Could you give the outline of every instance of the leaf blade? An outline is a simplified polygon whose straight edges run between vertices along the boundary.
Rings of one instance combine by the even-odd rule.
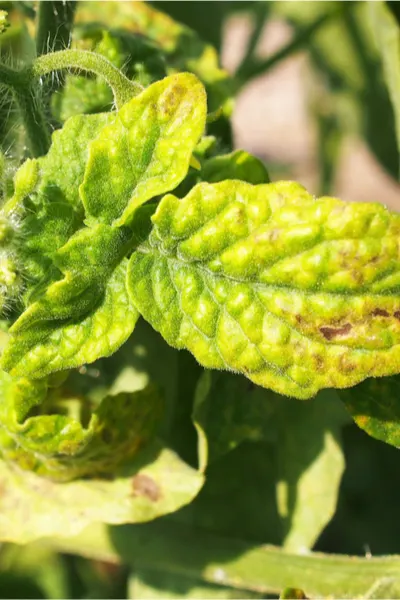
[[[101,222],[121,226],[128,222],[137,207],[154,196],[167,192],[177,186],[186,174],[193,150],[204,128],[206,113],[206,100],[204,88],[196,77],[188,73],[173,75],[153,84],[129,102],[120,110],[114,123],[103,129],[97,138],[90,146],[88,163],[80,192],[89,222]]]
[[[201,364],[207,367],[241,372],[258,384],[284,394],[308,399],[324,387],[349,387],[369,376],[389,375],[400,371],[400,301],[398,296],[400,273],[397,238],[400,227],[400,218],[379,205],[345,203],[333,198],[314,199],[301,186],[288,182],[255,186],[236,181],[216,184],[199,184],[184,198],[179,200],[171,195],[164,197],[152,219],[155,226],[148,241],[131,256],[128,272],[128,285],[132,300],[146,320],[173,346],[190,350]],[[386,326],[382,336],[382,323]]]
[[[10,332],[11,338],[2,355],[2,367],[13,376],[40,378],[54,371],[75,367],[94,361],[102,356],[109,356],[128,338],[134,327],[139,315],[129,298],[125,283],[127,260],[123,258],[130,233],[98,225],[98,228],[85,228],[77,232],[58,252],[54,260],[65,278],[53,280],[39,299],[32,303],[14,324]]]

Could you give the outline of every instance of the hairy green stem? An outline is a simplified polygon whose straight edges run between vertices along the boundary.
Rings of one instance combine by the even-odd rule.
[[[121,71],[105,58],[97,53],[79,50],[64,50],[55,53],[39,56],[29,68],[31,76],[35,78],[39,78],[52,72],[64,69],[72,69],[79,72],[90,72],[103,77],[112,89],[114,96],[114,100],[117,108],[119,108],[134,96],[141,92],[143,88],[140,84],[131,81],[121,73]]]
[[[142,91],[142,86],[130,80],[126,77],[104,57],[92,52],[77,50],[64,50],[58,52],[47,54],[37,57],[32,64],[19,71],[14,70],[0,63],[0,82],[12,90],[19,106],[24,124],[29,137],[31,149],[33,156],[41,156],[48,151],[50,144],[50,134],[41,104],[38,97],[38,81],[41,82],[41,78],[55,71],[70,69],[77,71],[91,72],[103,77],[113,90],[115,104],[118,109],[133,97]]]
[[[144,567],[183,575],[236,588],[267,594],[278,593],[286,587],[295,587],[303,589],[308,597],[328,598],[352,598],[368,596],[369,591],[390,584],[391,598],[400,588],[400,556],[369,558],[313,553],[302,555],[290,554],[275,546],[256,546],[241,540],[227,538],[180,524],[164,520],[141,525],[113,527],[97,525],[89,527],[76,537],[50,540],[50,544],[63,551],[80,554],[91,558],[123,563],[136,567]]]
[[[58,50],[64,49],[70,45],[70,39],[74,15],[77,5],[77,0],[40,0],[38,11],[38,18],[36,38],[36,49],[38,55],[44,54]]]
[[[22,118],[29,140],[31,152],[33,156],[40,156],[44,154],[48,151],[50,144],[50,135],[44,115],[37,97],[33,83],[22,71],[16,71],[4,65],[0,64],[0,82],[13,91],[17,103],[21,113]]]
[[[13,90],[21,113],[30,144],[31,151],[33,156],[39,157],[47,153],[49,149],[51,141],[51,137],[45,117],[40,105],[40,100],[36,97],[34,88],[31,85],[29,88]]]

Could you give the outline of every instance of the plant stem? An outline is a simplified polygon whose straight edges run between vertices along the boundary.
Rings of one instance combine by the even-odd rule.
[[[39,157],[47,153],[49,149],[51,141],[51,137],[46,120],[35,95],[33,87],[20,90],[14,90],[15,97],[21,113],[30,144],[31,153],[35,157]]]
[[[12,90],[19,106],[25,127],[29,137],[31,149],[33,156],[41,156],[48,151],[50,144],[50,134],[44,114],[36,93],[38,80],[52,72],[64,69],[72,69],[78,71],[91,72],[103,77],[113,90],[115,104],[118,109],[133,97],[142,91],[142,86],[128,79],[104,57],[95,53],[78,50],[64,50],[58,52],[47,54],[37,57],[32,64],[20,71],[16,71],[0,63],[0,82]]]
[[[37,157],[43,155],[48,151],[50,144],[50,135],[44,115],[41,109],[31,81],[26,77],[22,71],[16,71],[4,65],[0,64],[0,82],[13,91],[17,103],[20,110],[24,125],[27,132],[31,151],[33,156]]]
[[[114,100],[117,108],[119,108],[133,97],[143,90],[141,85],[131,81],[126,77],[110,62],[104,57],[99,54],[87,51],[69,49],[45,55],[39,56],[28,69],[32,78],[39,78],[54,71],[65,69],[72,69],[79,72],[91,72],[103,77],[110,86],[114,95]]]
[[[74,15],[77,5],[77,0],[39,0],[37,31],[36,36],[36,45],[37,55],[41,55],[51,51],[52,52],[63,49],[69,46]]]
[[[260,60],[247,58],[240,66],[236,74],[239,89],[250,80],[268,71],[278,63],[285,59],[304,47],[309,40],[330,20],[338,16],[343,10],[347,10],[352,7],[352,2],[344,2],[344,6],[327,12],[323,14],[313,22],[298,32],[288,44],[270,56],[265,59]]]
[[[400,556],[369,558],[313,553],[302,555],[290,554],[275,546],[256,546],[241,540],[227,538],[180,524],[164,520],[141,525],[110,527],[98,525],[91,526],[74,538],[52,539],[48,542],[59,550],[83,555],[87,557],[179,574],[240,589],[274,595],[287,587],[303,588],[307,596],[323,598],[346,598],[365,597],[369,590],[389,582],[391,594],[400,590]]]

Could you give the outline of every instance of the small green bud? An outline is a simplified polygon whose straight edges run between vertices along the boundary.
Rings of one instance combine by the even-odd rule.
[[[39,179],[39,162],[35,159],[28,159],[22,165],[16,173],[14,179],[15,192],[14,193],[14,198],[20,200],[24,198],[34,191]]]
[[[13,257],[4,253],[0,255],[0,311],[3,312],[9,307],[11,303],[17,299],[20,294],[22,286],[22,279],[17,266],[16,262]]]

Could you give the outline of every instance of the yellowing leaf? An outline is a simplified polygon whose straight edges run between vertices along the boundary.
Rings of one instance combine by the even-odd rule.
[[[226,369],[242,373],[256,383],[283,394],[309,399],[321,388],[352,386],[369,376],[391,375],[400,371],[400,267],[399,251],[400,216],[392,214],[381,205],[348,203],[330,197],[314,198],[298,184],[287,182],[254,186],[243,182],[226,181],[216,184],[199,184],[183,200],[171,195],[164,197],[152,219],[155,226],[147,243],[139,247],[130,260],[128,277],[130,294],[139,311],[173,347],[189,349],[202,365],[211,368]]]
[[[0,540],[23,543],[47,536],[71,536],[78,533],[88,524],[94,522],[102,522],[116,524],[148,521],[165,514],[175,511],[192,500],[201,488],[203,481],[203,477],[187,465],[174,453],[155,440],[137,459],[133,459],[130,464],[115,472],[112,479],[85,479],[64,483],[56,483],[40,477],[34,473],[21,470],[13,465],[0,460],[0,478],[2,486],[2,492],[0,496]]]
[[[85,228],[79,231],[57,252],[54,261],[60,272],[37,300],[33,302],[14,324],[10,331],[11,337],[2,357],[2,367],[14,376],[40,378],[54,371],[76,367],[114,353],[130,335],[138,318],[138,313],[128,297],[125,280],[128,261],[123,258],[131,234],[128,230],[108,228],[102,224],[92,228]]]
[[[193,150],[205,126],[206,108],[206,96],[203,86],[195,76],[188,73],[173,75],[153,84],[129,102],[120,110],[114,123],[103,128],[98,137],[90,145],[88,162],[83,183],[79,188],[89,222],[123,225],[129,221],[137,207],[153,197],[173,189],[182,181],[188,170]]]

